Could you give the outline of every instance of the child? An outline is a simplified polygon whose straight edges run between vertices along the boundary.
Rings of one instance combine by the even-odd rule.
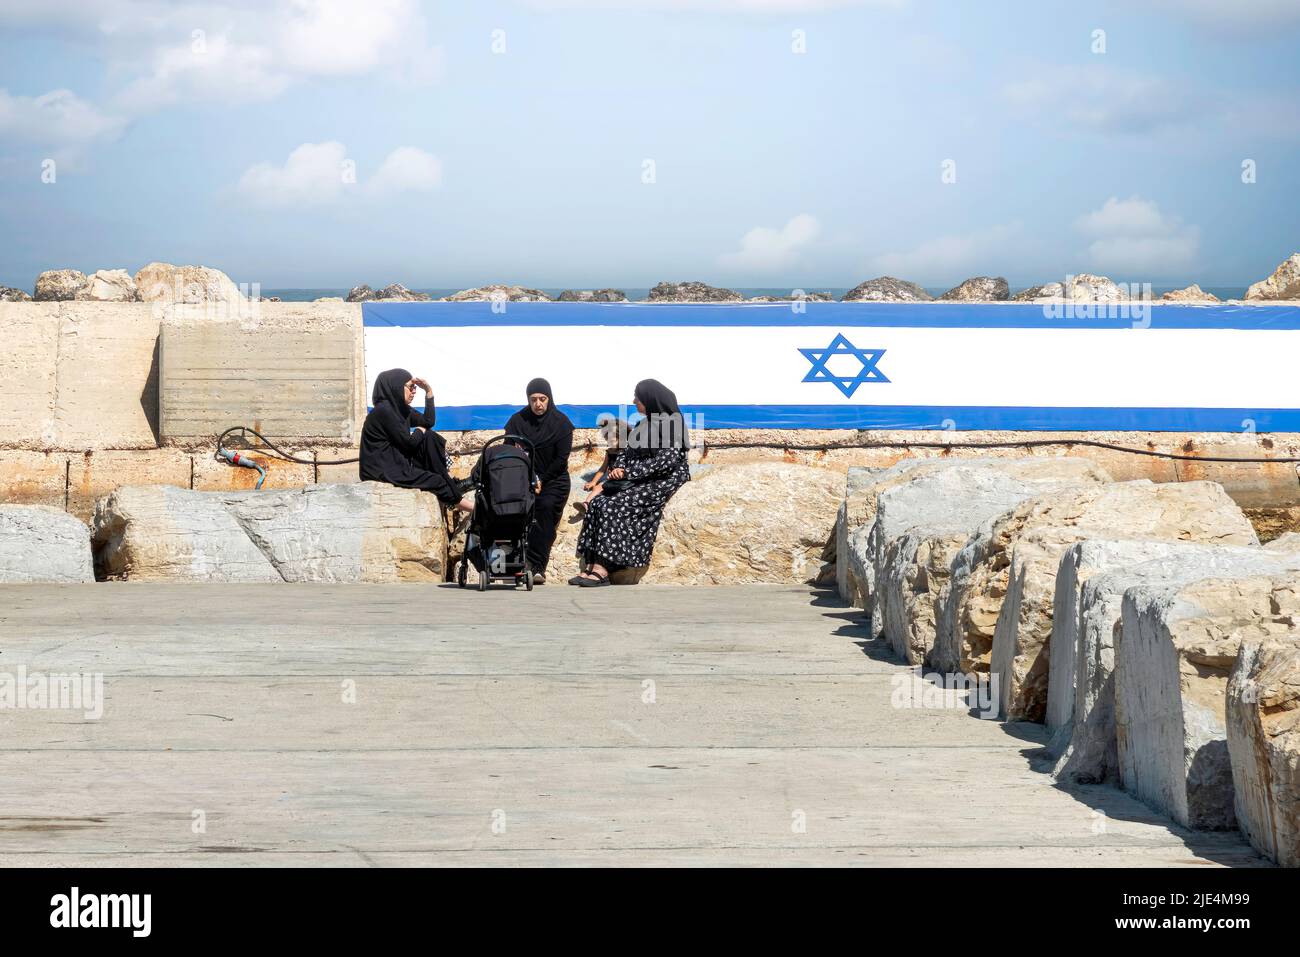
[[[586,512],[588,504],[597,496],[603,493],[609,495],[616,494],[628,485],[627,479],[608,479],[609,472],[620,466],[623,453],[621,437],[628,434],[628,426],[626,422],[616,419],[607,421],[601,428],[607,445],[606,455],[602,464],[590,481],[585,482],[583,488],[590,493],[583,502],[575,504],[577,511],[582,514]]]

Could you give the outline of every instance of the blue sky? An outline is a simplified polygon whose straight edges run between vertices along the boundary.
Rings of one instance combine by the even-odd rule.
[[[1246,285],[1300,248],[1300,4],[1292,0],[1137,0],[1089,3],[1042,0],[528,0],[518,2],[49,0],[42,4],[0,0],[0,283],[29,288],[42,268],[130,268],[154,259],[211,265],[264,288],[398,282],[414,287],[461,287],[500,281],[546,286],[646,286],[663,279],[780,287],[848,286],[884,273],[939,287],[978,274],[1004,275],[1017,287],[1085,271],[1156,284]],[[1255,183],[1242,182],[1245,161],[1254,161]]]

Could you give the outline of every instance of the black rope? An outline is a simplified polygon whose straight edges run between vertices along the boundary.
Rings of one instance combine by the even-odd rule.
[[[921,448],[941,450],[1031,448],[1058,446],[1081,446],[1156,458],[1207,463],[1265,464],[1282,463],[1300,463],[1300,456],[1256,457],[1204,456],[1129,447],[1107,442],[1080,438],[1064,439],[976,441],[957,443],[927,441],[847,440],[831,443],[805,444],[770,442],[701,442],[700,448],[705,455],[712,449],[776,449],[784,451],[824,452],[854,449],[906,449]],[[359,458],[328,460],[309,460],[296,457],[279,448],[254,429],[244,426],[229,428],[218,437],[217,444],[221,448],[226,437],[235,432],[252,434],[262,441],[266,448],[253,450],[292,462],[311,465],[337,465],[357,463]],[[588,451],[604,448],[589,440],[575,450]],[[481,446],[451,453],[457,455],[474,455],[482,452]]]

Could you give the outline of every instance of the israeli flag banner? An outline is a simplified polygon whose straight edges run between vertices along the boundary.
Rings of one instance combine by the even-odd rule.
[[[599,416],[634,412],[633,387],[638,380],[655,377],[674,390],[694,426],[703,428],[1198,431],[1300,431],[1300,306],[1058,303],[950,303],[904,304],[824,302],[687,304],[520,302],[363,303],[367,395],[380,371],[398,366],[431,381],[438,403],[439,430],[500,429],[513,411],[525,405],[526,382],[537,376],[549,379],[557,402],[578,427],[596,427]]]

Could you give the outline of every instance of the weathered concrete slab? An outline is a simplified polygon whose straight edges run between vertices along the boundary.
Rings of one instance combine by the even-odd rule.
[[[0,503],[43,505],[62,508],[66,505],[69,456],[61,453],[48,453],[22,449],[0,450]]]
[[[4,338],[4,348],[0,350],[0,444],[7,448],[50,449],[55,438],[54,417],[61,304],[56,302],[16,303],[0,301],[0,331]]]
[[[164,442],[181,443],[208,440],[231,425],[248,425],[278,440],[330,439],[347,443],[356,440],[361,351],[358,347],[360,312],[354,305],[334,304],[259,304],[255,314],[217,312],[216,316],[202,306],[175,306],[163,318],[160,345],[160,431]]]
[[[84,521],[92,521],[96,501],[120,487],[162,484],[188,489],[193,481],[194,463],[192,454],[177,449],[166,448],[146,450],[107,450],[68,455],[67,511]]]
[[[153,449],[158,443],[158,377],[157,370],[158,318],[145,304],[122,302],[81,302],[61,307],[54,407],[54,448],[73,450],[119,449]]]
[[[1262,861],[1237,839],[1181,832],[1123,792],[1108,788],[1059,789],[1024,760],[1025,741],[1042,744],[1042,730],[975,720],[962,709],[899,709],[890,702],[896,679],[910,674],[867,637],[861,616],[827,593],[786,586],[691,588],[641,585],[588,592],[560,587],[480,594],[445,586],[96,585],[2,588],[5,659],[48,671],[105,671],[106,712],[98,723],[51,710],[18,714],[0,748],[0,762],[22,764],[23,774],[0,775],[0,817],[21,823],[0,830],[0,864],[445,864],[910,865],[1257,865]],[[212,627],[234,611],[248,627]],[[206,831],[194,833],[194,811],[203,811]]]

